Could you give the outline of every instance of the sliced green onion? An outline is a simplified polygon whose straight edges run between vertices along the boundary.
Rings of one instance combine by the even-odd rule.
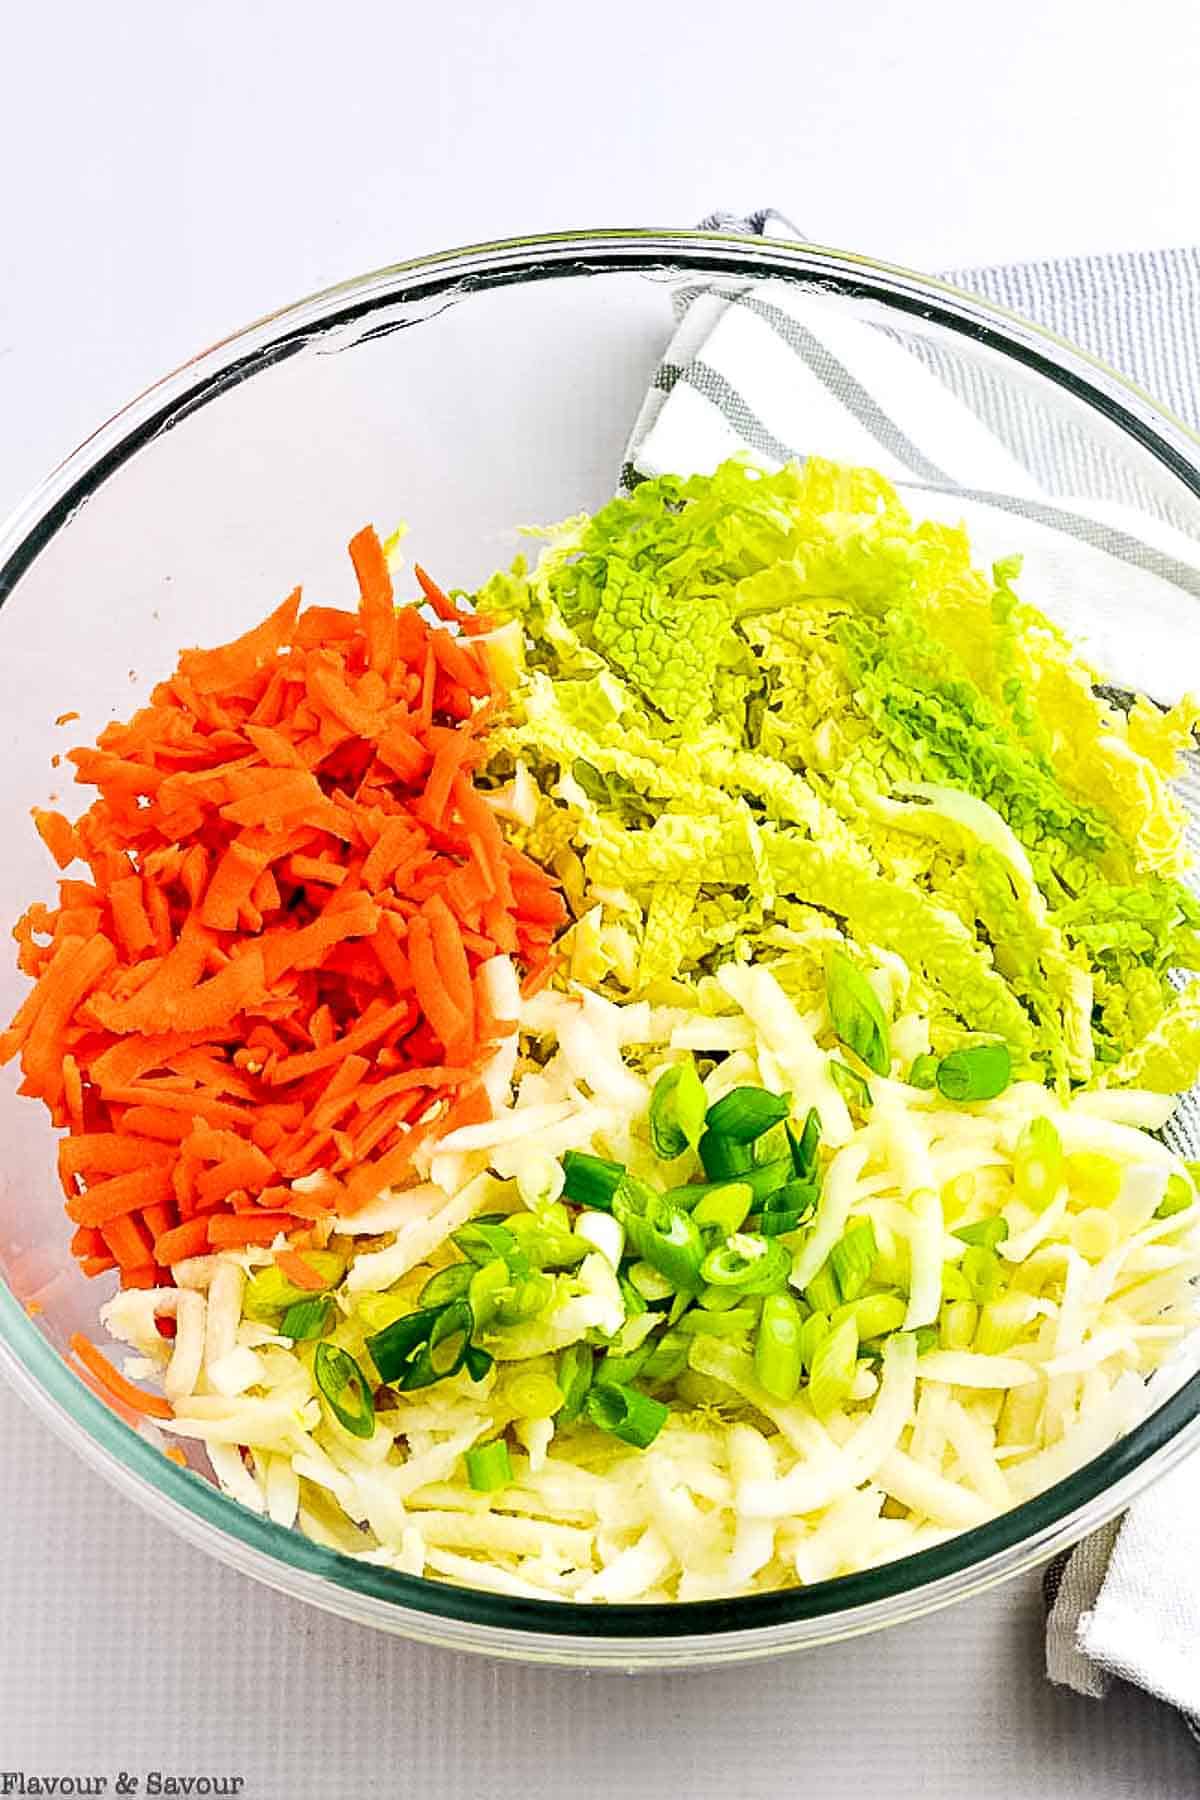
[[[771,1237],[780,1236],[795,1231],[812,1213],[819,1199],[820,1191],[819,1181],[793,1179],[767,1196],[755,1222],[755,1228],[765,1236]]]
[[[651,1353],[641,1369],[642,1382],[671,1382],[678,1378],[688,1366],[688,1339],[679,1330],[666,1332],[654,1342]],[[693,1317],[693,1313],[689,1312],[685,1317]]]
[[[437,1272],[422,1288],[419,1297],[419,1305],[423,1308],[437,1308],[465,1295],[470,1288],[477,1271],[476,1263],[468,1260],[454,1264]]]
[[[781,1157],[750,1165],[726,1178],[716,1178],[700,1183],[684,1185],[668,1191],[664,1198],[686,1211],[693,1211],[705,1195],[735,1184],[748,1186],[751,1194],[751,1212],[760,1208],[781,1188],[790,1182],[792,1174],[791,1157]]]
[[[836,1328],[847,1316],[854,1319],[859,1339],[863,1342],[885,1336],[902,1327],[907,1311],[906,1302],[896,1294],[879,1293],[863,1296],[837,1308],[831,1317],[831,1324]]]
[[[563,1396],[563,1403],[557,1418],[563,1423],[569,1423],[578,1417],[592,1382],[595,1363],[594,1353],[585,1343],[575,1343],[568,1346],[560,1353],[556,1369],[555,1381]]]
[[[736,1182],[707,1189],[690,1215],[699,1229],[714,1228],[723,1236],[729,1236],[740,1229],[750,1212],[753,1202],[752,1190],[749,1183]]]
[[[790,1155],[771,1159],[755,1165],[737,1178],[750,1187],[754,1208],[761,1207],[781,1188],[789,1183],[792,1170]]]
[[[766,1237],[779,1237],[792,1233],[800,1228],[808,1214],[797,1210],[785,1211],[772,1210],[762,1213],[756,1221],[757,1229]]]
[[[918,1357],[928,1354],[939,1346],[939,1333],[936,1326],[928,1325],[917,1328],[914,1334],[916,1350]]]
[[[666,1191],[664,1198],[671,1205],[681,1210],[691,1212],[699,1202],[707,1193],[717,1191],[730,1184],[723,1181],[706,1181],[689,1184],[683,1184]]]
[[[1030,1296],[1017,1293],[990,1300],[981,1307],[972,1348],[982,1354],[1003,1354],[1015,1344],[1032,1317]]]
[[[831,1262],[828,1258],[804,1290],[805,1300],[814,1312],[832,1314],[843,1302]]]
[[[953,1235],[968,1245],[994,1249],[1009,1236],[1009,1226],[1007,1220],[1001,1216],[997,1215],[955,1229]]]
[[[382,1380],[389,1383],[401,1376],[408,1367],[410,1359],[427,1341],[440,1312],[440,1308],[424,1308],[405,1315],[365,1340],[367,1350]]]
[[[653,1352],[653,1344],[647,1341],[635,1349],[623,1354],[605,1354],[601,1359],[596,1374],[597,1381],[609,1385],[627,1385],[637,1377]]]
[[[476,1219],[451,1234],[451,1240],[469,1261],[482,1267],[497,1257],[501,1258],[514,1276],[520,1277],[529,1274],[531,1266],[529,1259],[515,1235],[508,1229],[507,1225]]]
[[[948,1302],[972,1299],[971,1285],[955,1263],[943,1263],[941,1287],[942,1299]]]
[[[698,1307],[690,1309],[679,1321],[677,1329],[679,1333],[694,1336],[732,1337],[753,1329],[759,1318],[759,1311],[752,1305],[740,1304],[725,1311],[710,1311]]]
[[[740,1086],[725,1094],[708,1109],[706,1123],[708,1132],[742,1145],[752,1144],[774,1126],[787,1118],[790,1104],[786,1097],[775,1095],[764,1089],[750,1086]]]
[[[603,1211],[611,1211],[613,1195],[625,1176],[626,1170],[618,1163],[582,1152],[569,1150],[563,1154],[562,1165],[565,1180],[564,1197],[574,1204]]]
[[[937,1088],[944,1097],[959,1102],[982,1101],[997,1097],[1009,1086],[1012,1076],[1011,1054],[1006,1043],[988,1043],[969,1046],[952,1052],[940,1060],[936,1076]]]
[[[800,1328],[799,1349],[802,1365],[805,1370],[811,1370],[818,1346],[828,1334],[830,1329],[830,1319],[824,1312],[814,1311],[804,1320]]]
[[[723,1312],[736,1307],[741,1303],[742,1297],[735,1288],[711,1286],[705,1286],[697,1297],[697,1304],[706,1311]]]
[[[802,1373],[801,1338],[803,1323],[798,1305],[788,1292],[767,1295],[763,1305],[754,1347],[755,1372],[760,1383],[775,1398],[785,1401],[792,1399],[798,1390]]]
[[[526,1212],[512,1215],[507,1222],[507,1229],[518,1241],[533,1268],[538,1269],[575,1267],[588,1252],[587,1248],[571,1230],[569,1220],[562,1226],[542,1215]]]
[[[1003,1273],[999,1259],[993,1249],[983,1245],[969,1245],[962,1259],[961,1270],[970,1287],[973,1298],[981,1304],[991,1300],[999,1290],[1002,1283]]]
[[[1065,1160],[1061,1137],[1052,1122],[1044,1117],[1035,1117],[1025,1126],[1017,1140],[1013,1155],[1013,1176],[1018,1197],[1034,1210],[1041,1211],[1053,1200],[1064,1178]]]
[[[472,1490],[483,1493],[495,1492],[510,1484],[514,1478],[508,1447],[504,1439],[497,1439],[466,1451],[464,1458],[468,1482]]]
[[[697,1292],[700,1286],[700,1268],[704,1253],[704,1239],[690,1214],[670,1204],[665,1196],[628,1176],[613,1197],[614,1214],[623,1226],[629,1242],[639,1257],[665,1276],[678,1292]]]
[[[709,1181],[725,1182],[738,1179],[752,1168],[754,1160],[751,1146],[707,1129],[700,1140],[698,1148],[701,1162]]]
[[[670,1299],[675,1291],[670,1281],[649,1263],[637,1261],[628,1269],[627,1281],[644,1304],[652,1304]]]
[[[459,1299],[441,1309],[426,1344],[403,1378],[401,1384],[404,1391],[426,1386],[455,1374],[464,1366],[466,1352],[474,1326],[474,1314],[468,1301]]]
[[[675,1326],[684,1315],[692,1304],[697,1295],[690,1291],[681,1291],[675,1295],[667,1315],[667,1323],[669,1328]]]
[[[829,1057],[827,1064],[828,1073],[847,1103],[863,1111],[868,1111],[873,1103],[868,1082],[847,1064],[836,1057]]]
[[[649,1124],[651,1143],[655,1153],[661,1160],[673,1160],[689,1148],[696,1148],[703,1132],[707,1107],[707,1097],[693,1060],[690,1056],[686,1061],[665,1071],[655,1084],[649,1108]]]
[[[626,1310],[626,1323],[647,1313],[648,1309],[648,1300],[637,1285],[633,1283],[628,1274],[618,1272],[618,1282]],[[675,1289],[668,1283],[668,1293],[674,1294]]]
[[[276,1265],[272,1264],[257,1271],[247,1283],[244,1290],[242,1308],[244,1315],[257,1322],[271,1322],[275,1316],[293,1305],[313,1297],[313,1290],[293,1284]],[[304,1251],[304,1261],[321,1277],[325,1290],[336,1286],[345,1271],[345,1258],[333,1251]]]
[[[589,1417],[599,1428],[636,1447],[645,1448],[657,1437],[670,1413],[666,1404],[635,1389],[622,1386],[599,1383],[591,1388],[585,1401]]]
[[[826,968],[826,994],[831,1023],[836,1036],[876,1074],[887,1075],[890,1067],[890,1055],[887,1022],[880,1002],[870,982],[849,958],[839,950],[835,949],[830,952]]]
[[[348,1352],[329,1342],[323,1341],[317,1344],[313,1367],[314,1379],[322,1395],[338,1422],[353,1436],[364,1439],[371,1438],[375,1429],[375,1412],[372,1392],[358,1364]]]
[[[484,1329],[491,1324],[503,1299],[508,1295],[511,1283],[511,1273],[507,1264],[502,1259],[497,1259],[476,1270],[468,1291],[468,1296],[479,1329]]]
[[[280,1320],[280,1333],[296,1342],[305,1341],[321,1337],[327,1329],[333,1309],[332,1297],[328,1295],[316,1295],[291,1305]]]
[[[877,1254],[877,1244],[871,1220],[864,1220],[851,1226],[831,1251],[829,1260],[836,1278],[842,1303],[855,1300],[861,1293],[868,1279]]]
[[[488,1374],[494,1365],[494,1357],[487,1351],[473,1344],[467,1344],[464,1354],[463,1365],[472,1381],[479,1382]]]
[[[916,1057],[911,1066],[908,1077],[908,1085],[926,1091],[935,1089],[939,1059],[932,1054],[924,1053]]]
[[[1163,1198],[1154,1214],[1155,1219],[1166,1219],[1190,1207],[1194,1202],[1196,1195],[1190,1180],[1175,1172],[1169,1177],[1165,1189]]]
[[[514,1282],[510,1289],[498,1298],[493,1317],[499,1325],[514,1325],[526,1322],[539,1316],[554,1297],[554,1285],[552,1279],[544,1273],[536,1272]]]
[[[847,1318],[820,1339],[813,1356],[808,1391],[809,1402],[819,1419],[826,1420],[849,1394],[855,1378],[858,1348],[858,1335],[853,1318]]]
[[[798,1139],[790,1123],[785,1127],[792,1157],[794,1175],[797,1181],[809,1182],[819,1175],[818,1155],[821,1137],[820,1117],[815,1107],[809,1107],[801,1134]]]
[[[706,1285],[730,1289],[741,1295],[761,1295],[785,1287],[791,1267],[791,1258],[785,1248],[775,1240],[746,1234],[735,1234],[730,1240],[711,1251],[704,1258],[700,1272]]]

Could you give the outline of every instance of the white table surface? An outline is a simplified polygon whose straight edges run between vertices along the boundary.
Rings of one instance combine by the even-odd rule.
[[[0,112],[0,513],[105,415],[171,364],[251,317],[332,280],[424,250],[508,233],[589,224],[689,224],[711,209],[776,204],[813,236],[926,268],[1193,241],[1200,144],[1200,16],[1191,0],[1013,0],[984,19],[957,0],[847,6],[839,0],[762,0],[753,8],[624,0],[439,0],[439,4],[184,3],[17,0],[5,13],[5,100]],[[247,1800],[400,1793],[422,1800],[486,1794],[768,1794],[1025,1797],[1165,1800],[1197,1791],[1200,1760],[1174,1715],[1129,1691],[1099,1707],[1049,1689],[1042,1679],[1037,1577],[901,1631],[758,1668],[631,1681],[500,1667],[408,1646],[329,1620],[234,1577],[121,1501],[0,1390],[0,1770],[79,1774],[158,1770],[243,1775]]]

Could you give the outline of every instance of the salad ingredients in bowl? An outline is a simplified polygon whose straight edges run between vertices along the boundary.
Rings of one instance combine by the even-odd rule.
[[[63,875],[57,910],[34,904],[17,929],[22,966],[37,982],[2,1042],[65,1134],[58,1159],[81,1266],[122,1280],[100,1317],[126,1351],[118,1368],[86,1337],[73,1344],[87,1375],[165,1444],[201,1448],[222,1488],[249,1507],[354,1557],[520,1597],[605,1602],[709,1599],[812,1582],[906,1555],[1028,1499],[1102,1451],[1145,1410],[1145,1379],[1192,1330],[1200,1238],[1194,1170],[1168,1146],[1173,1099],[1200,1074],[1200,1010],[1186,981],[1200,949],[1174,774],[1199,712],[1114,694],[1019,591],[1016,564],[975,571],[964,532],[910,518],[882,476],[814,461],[770,475],[741,460],[685,482],[668,476],[548,533],[538,559],[450,597],[418,570],[420,602],[395,608],[389,550],[366,530],[350,545],[361,592],[357,614],[292,599],[234,645],[186,653],[143,711],[72,758],[99,796],[82,819],[36,815]]]

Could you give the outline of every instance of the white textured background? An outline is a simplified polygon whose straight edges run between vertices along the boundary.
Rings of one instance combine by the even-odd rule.
[[[114,0],[15,0],[4,11],[5,96],[0,111],[0,511],[132,392],[208,341],[311,288],[406,255],[484,237],[589,224],[689,224],[712,208],[776,204],[815,237],[927,268],[1194,240],[1200,143],[1200,17],[1192,0],[1012,0],[983,14],[957,1],[760,0],[752,7],[628,0],[448,0],[331,6],[304,0]],[[1198,1755],[1173,1715],[1130,1693],[1097,1708],[1043,1685],[1037,1578],[895,1633],[768,1666],[692,1677],[590,1678],[462,1661],[357,1631],[241,1582],[120,1501],[0,1391],[0,1771],[242,1773],[246,1800],[558,1796],[842,1796],[1175,1800],[1200,1788]]]

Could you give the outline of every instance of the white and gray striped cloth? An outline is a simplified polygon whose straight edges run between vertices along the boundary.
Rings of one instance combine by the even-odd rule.
[[[1180,502],[1178,485],[1126,450],[1080,407],[1047,399],[1045,387],[966,339],[961,348],[911,322],[850,313],[837,297],[779,279],[722,278],[675,289],[676,326],[630,438],[621,475],[626,488],[652,474],[705,472],[744,448],[770,464],[812,453],[876,467],[893,479],[916,514],[967,524],[980,563],[1019,552],[1024,558],[1022,585],[1122,685],[1167,703],[1200,686],[1200,629],[1188,622],[1187,607],[1200,599],[1200,507]],[[1133,1681],[1200,1719],[1200,1461],[1197,1456],[1140,1498],[1121,1523],[1098,1533],[1054,1567],[1048,1583],[1047,1668],[1052,1679],[1099,1698],[1115,1676]],[[1034,319],[1128,374],[1193,427],[1200,430],[1200,248],[951,271],[947,279]],[[744,219],[714,214],[703,226],[751,235],[801,236],[784,216],[769,210]],[[1200,1101],[1188,1096],[1167,1132],[1184,1155],[1200,1157]],[[1200,856],[1200,764],[1195,761],[1181,789],[1190,814],[1192,847]]]

